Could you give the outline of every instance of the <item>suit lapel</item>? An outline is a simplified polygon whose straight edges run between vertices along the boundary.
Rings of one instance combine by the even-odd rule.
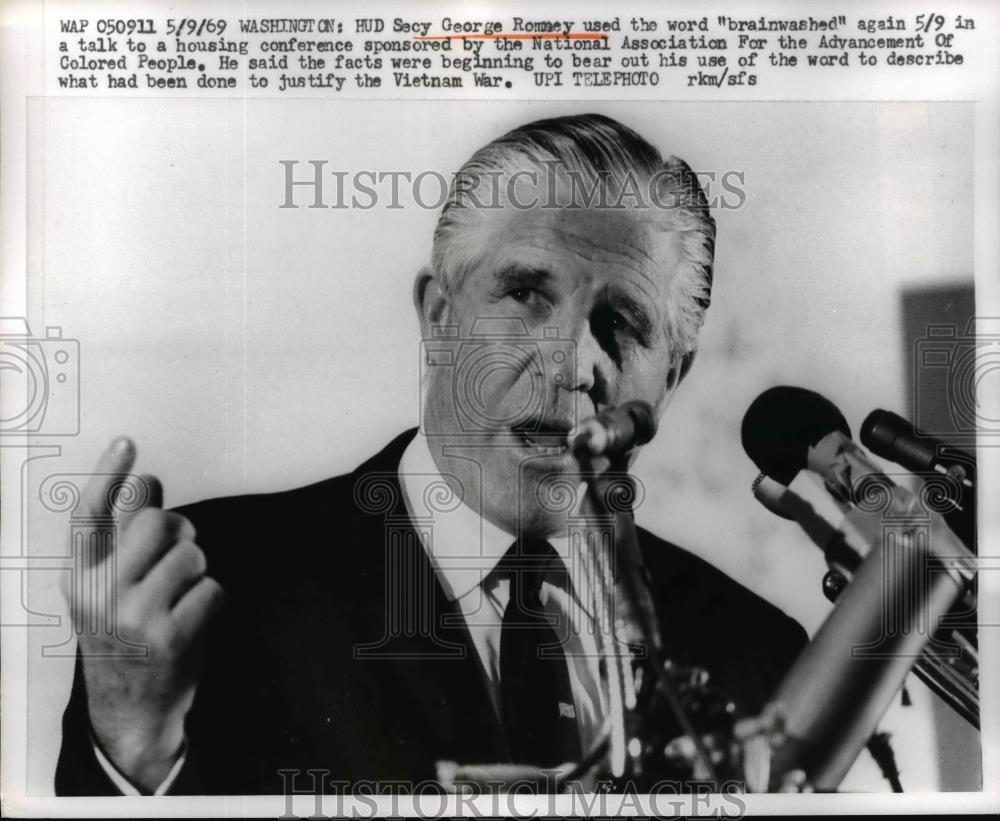
[[[366,556],[363,603],[357,607],[359,640],[354,649],[355,663],[366,665],[384,685],[390,710],[398,711],[403,725],[413,731],[412,741],[436,759],[444,758],[470,764],[509,761],[502,730],[492,705],[486,676],[457,603],[449,601],[428,557],[423,541],[430,537],[424,522],[410,520],[398,476],[398,464],[412,434],[398,440],[355,473],[355,546]],[[377,496],[379,504],[367,503]]]

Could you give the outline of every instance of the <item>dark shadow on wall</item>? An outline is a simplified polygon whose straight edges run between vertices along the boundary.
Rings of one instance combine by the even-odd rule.
[[[955,388],[956,369],[962,370],[969,364],[971,322],[975,315],[974,283],[909,289],[902,294],[903,327],[908,404],[907,414],[921,432],[932,433],[946,443],[973,452],[968,433],[974,423],[974,409],[969,403],[970,395]],[[982,789],[981,741],[979,733],[941,701],[935,698],[933,711],[938,753],[938,764],[941,788],[950,791],[978,791]],[[903,786],[912,789],[919,785],[907,785],[902,772]],[[964,372],[958,374],[960,383],[966,381]]]

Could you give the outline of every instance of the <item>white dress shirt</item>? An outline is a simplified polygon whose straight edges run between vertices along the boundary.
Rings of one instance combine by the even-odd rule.
[[[138,796],[142,793],[129,782],[127,778],[123,775],[105,755],[93,738],[92,743],[97,760],[114,785],[126,796]],[[183,753],[174,764],[163,781],[152,795],[157,796],[165,795],[177,777],[185,762],[186,757]]]
[[[500,643],[502,618],[509,599],[509,579],[492,571],[514,542],[515,536],[501,529],[446,492],[441,475],[433,459],[426,436],[419,432],[403,453],[399,473],[410,517],[430,520],[430,539],[423,544],[449,601],[457,601],[489,683],[493,707],[500,719]],[[602,733],[607,709],[594,636],[587,581],[579,572],[573,573],[569,554],[570,544],[567,538],[548,539],[568,571],[543,580],[540,598],[566,654],[575,715],[583,751],[588,751]]]
[[[431,538],[423,544],[449,601],[457,601],[490,686],[491,705],[500,720],[500,643],[502,618],[509,599],[509,579],[493,571],[516,538],[496,526],[444,490],[444,480],[433,459],[426,436],[419,432],[404,452],[398,471],[410,517],[431,521]],[[586,753],[602,734],[607,710],[606,697],[602,688],[592,614],[585,604],[589,599],[585,578],[572,574],[568,538],[553,538],[548,540],[566,567],[567,573],[544,580],[539,596],[566,653],[574,709],[582,750]],[[126,795],[141,794],[114,766],[94,742],[95,756],[111,780]],[[182,755],[153,795],[166,794],[182,768],[185,759]]]

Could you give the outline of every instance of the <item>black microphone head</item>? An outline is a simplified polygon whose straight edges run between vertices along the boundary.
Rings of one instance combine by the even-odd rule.
[[[860,432],[861,441],[867,448],[880,457],[893,461],[912,471],[925,471],[933,469],[937,454],[937,441],[930,439],[921,440],[917,438],[913,425],[901,416],[886,410],[876,409],[867,416],[862,425]]]
[[[652,440],[657,430],[657,421],[652,407],[646,402],[639,400],[633,400],[622,404],[621,409],[627,411],[635,430],[635,445],[637,446],[645,444]]]
[[[807,453],[809,448],[831,432],[839,431],[851,439],[851,431],[844,417],[835,405],[819,394],[802,388],[787,386],[778,386],[767,390],[756,398],[745,413],[741,428],[741,439],[744,450],[759,470],[771,478],[785,485],[789,484],[798,472],[807,466]]]
[[[913,426],[906,420],[893,412],[881,409],[876,409],[869,414],[863,422],[859,432],[860,438],[865,447],[876,452],[880,449],[889,450],[900,435],[912,435],[914,431]]]

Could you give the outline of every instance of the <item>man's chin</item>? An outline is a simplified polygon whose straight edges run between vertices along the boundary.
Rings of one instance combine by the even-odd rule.
[[[504,523],[504,529],[515,533],[518,537],[539,539],[552,538],[562,535],[566,532],[567,524],[567,518],[565,514],[557,514],[535,505],[531,507],[524,507],[519,510],[515,519]]]
[[[480,469],[467,476],[471,482],[480,477],[483,484],[480,495],[483,511],[490,520],[507,530],[538,538],[550,537],[565,532],[567,519],[578,507],[581,480],[580,466],[566,444],[566,435],[519,433],[508,430],[490,434],[468,435],[448,439],[446,450],[450,458],[450,468],[456,471],[473,463],[478,463]]]
[[[532,461],[530,469],[524,462],[512,473],[494,474],[494,481],[484,489],[483,501],[488,517],[507,531],[524,537],[547,538],[565,533],[568,518],[575,513],[580,503],[581,485],[579,474],[572,470],[539,468],[542,460]]]
[[[582,478],[574,460],[569,465],[560,460],[553,464],[543,465],[543,459],[524,465],[520,473],[519,492],[519,519],[523,533],[538,537],[546,537],[563,534],[566,530],[568,519],[578,513],[584,488]]]

